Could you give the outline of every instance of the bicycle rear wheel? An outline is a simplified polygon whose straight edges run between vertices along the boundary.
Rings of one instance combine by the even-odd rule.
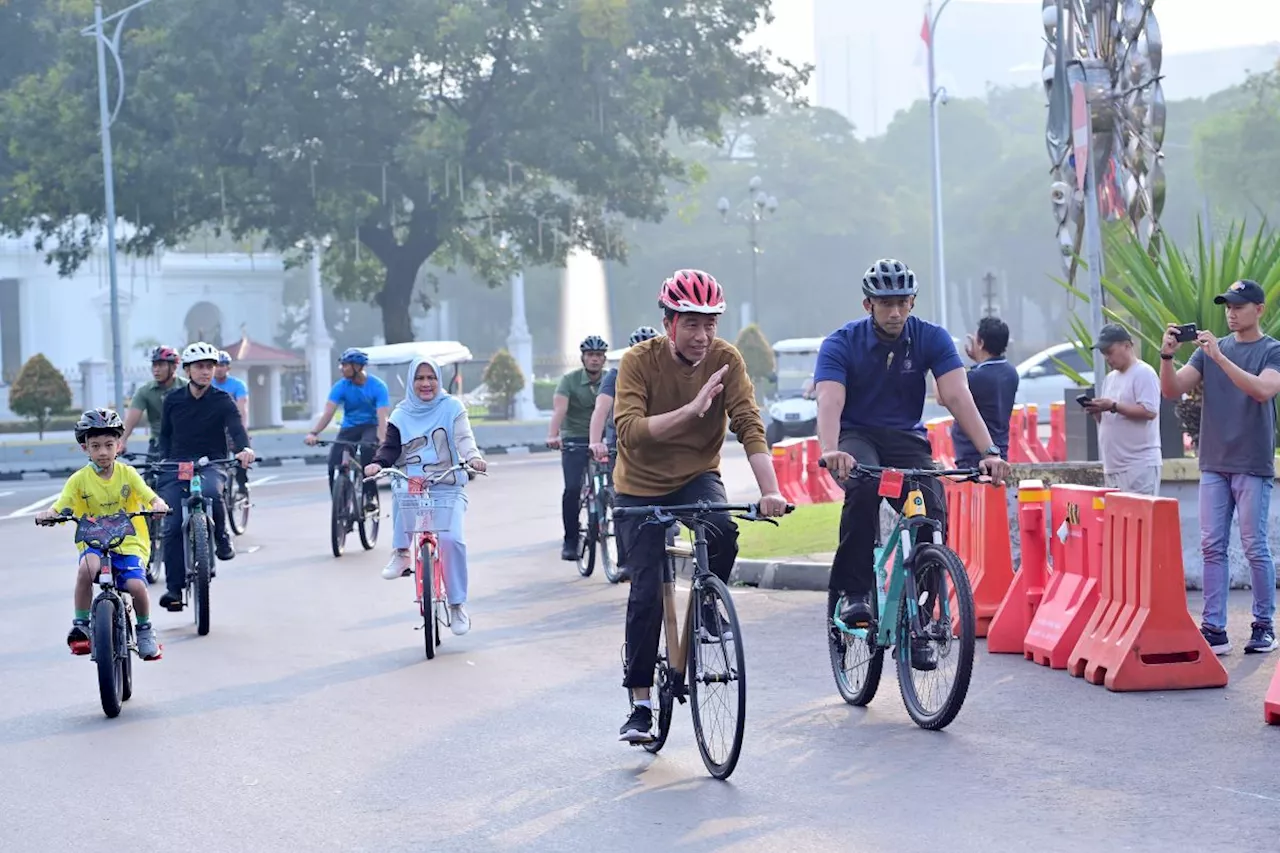
[[[92,635],[92,650],[96,665],[101,704],[107,718],[115,718],[121,711],[123,699],[123,674],[121,662],[117,654],[116,641],[116,627],[117,610],[115,602],[105,595],[95,602],[91,613]]]
[[[670,666],[670,648],[667,642],[664,620],[655,667],[655,675],[651,698],[656,692],[657,702],[657,717],[653,740],[643,744],[644,749],[653,754],[657,754],[666,743],[670,729],[677,686],[674,682],[676,675]]]
[[[212,563],[212,555],[210,550],[208,517],[202,512],[195,512],[190,517],[190,554],[192,575],[191,579],[194,615],[197,633],[201,636],[208,635],[210,628],[210,583]]]
[[[957,555],[946,546],[929,543],[919,547],[914,560],[915,586],[923,631],[913,636],[907,598],[905,594],[900,608],[897,645],[895,652],[901,694],[910,717],[922,728],[938,731],[952,722],[962,706],[970,683],[975,645],[975,612],[971,588],[964,566]],[[958,631],[952,631],[953,606],[958,620]],[[917,668],[912,657],[920,657],[921,668]],[[913,655],[913,645],[919,650]]]
[[[150,553],[144,573],[146,581],[149,585],[154,585],[161,578],[163,563],[162,522],[153,516],[147,516],[148,535],[150,546]]]
[[[339,476],[335,477],[331,498],[331,547],[334,557],[341,557],[345,549],[345,543],[349,529],[349,522],[348,513],[350,505],[349,492],[352,484],[345,474],[340,472]]]
[[[688,641],[687,677],[695,735],[704,764],[712,776],[722,780],[731,775],[739,759],[745,731],[746,694],[745,661],[738,618],[728,588],[717,576],[709,575],[695,580],[690,605],[693,609],[693,629]]]
[[[133,690],[132,675],[132,652],[136,650],[136,640],[133,629],[129,625],[130,611],[126,607],[123,620],[125,631],[125,648],[121,658],[122,680],[122,701],[127,701],[131,698]]]
[[[882,673],[884,654],[884,649],[876,644],[874,633],[870,631],[865,639],[846,633],[834,624],[833,619],[840,595],[829,591],[825,618],[832,669],[838,691],[845,702],[855,706],[864,706],[870,702],[877,692]],[[873,612],[878,612],[878,605],[873,592]]]

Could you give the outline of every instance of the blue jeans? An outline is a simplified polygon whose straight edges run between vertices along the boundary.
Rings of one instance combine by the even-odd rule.
[[[1237,515],[1242,548],[1250,568],[1253,593],[1253,616],[1255,621],[1272,625],[1276,594],[1276,570],[1268,542],[1268,514],[1273,481],[1270,477],[1203,471],[1201,475],[1199,497],[1204,598],[1203,623],[1214,628],[1225,629],[1227,617],[1226,607],[1230,581],[1228,542],[1233,512]]]
[[[468,575],[467,550],[463,523],[467,502],[459,490],[449,490],[445,487],[438,486],[431,490],[433,494],[456,494],[460,500],[453,515],[450,530],[436,533],[442,563],[448,603],[452,605],[467,603]],[[409,549],[411,542],[410,534],[405,530],[405,521],[396,507],[398,490],[392,489],[393,505],[392,518],[393,522],[392,549]]]

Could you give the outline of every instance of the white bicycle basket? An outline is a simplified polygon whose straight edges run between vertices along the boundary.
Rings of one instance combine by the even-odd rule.
[[[447,532],[453,528],[455,513],[463,512],[461,495],[442,493],[433,494],[425,491],[419,494],[412,494],[405,490],[400,490],[394,495],[395,507],[405,531],[411,533],[434,532]]]

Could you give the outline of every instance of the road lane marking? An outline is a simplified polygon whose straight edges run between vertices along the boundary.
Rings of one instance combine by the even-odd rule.
[[[6,517],[11,518],[17,518],[32,514],[47,508],[61,495],[61,491],[33,502],[19,509],[12,512]]]
[[[260,486],[277,479],[281,475],[271,475],[250,481],[249,486]]]

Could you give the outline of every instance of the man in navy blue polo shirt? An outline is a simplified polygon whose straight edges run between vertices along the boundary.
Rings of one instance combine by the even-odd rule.
[[[877,261],[862,278],[863,306],[869,315],[829,334],[820,348],[814,376],[818,400],[818,437],[825,463],[837,481],[848,486],[841,515],[840,537],[830,576],[830,609],[840,606],[840,617],[847,626],[866,626],[873,619],[874,551],[879,525],[878,483],[871,478],[848,480],[855,463],[903,468],[929,468],[934,463],[922,420],[927,370],[934,374],[938,401],[947,408],[976,447],[984,449],[979,468],[1000,483],[1010,470],[994,443],[971,396],[964,369],[952,339],[944,328],[910,316],[918,289],[914,273],[898,260]],[[941,484],[933,478],[921,480],[928,516],[946,524],[946,504]],[[925,639],[912,640],[912,667],[924,670],[936,668],[936,657]]]

